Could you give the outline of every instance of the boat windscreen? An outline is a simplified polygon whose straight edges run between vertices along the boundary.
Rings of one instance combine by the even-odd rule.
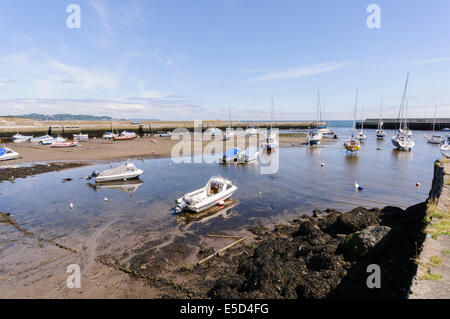
[[[7,149],[3,148],[0,148],[0,156],[3,156],[5,153],[6,155]]]

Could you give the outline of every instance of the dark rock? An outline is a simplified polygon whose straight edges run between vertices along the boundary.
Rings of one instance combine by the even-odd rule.
[[[386,226],[379,226],[373,225],[366,228],[360,232],[355,233],[348,237],[346,241],[339,247],[339,251],[343,253],[346,259],[353,260],[357,258],[361,257],[365,255],[373,248],[379,244],[386,235],[390,232],[391,228]],[[377,250],[384,248],[380,245],[377,248]]]

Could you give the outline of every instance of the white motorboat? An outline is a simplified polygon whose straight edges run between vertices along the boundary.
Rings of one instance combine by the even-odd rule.
[[[232,163],[237,162],[237,160],[238,156],[241,151],[239,148],[233,148],[223,153],[222,156],[219,157],[219,162],[222,163]]]
[[[96,182],[103,182],[112,181],[127,180],[139,177],[143,172],[143,170],[137,168],[134,164],[127,163],[112,169],[106,170],[99,174],[95,178]]]
[[[44,145],[51,145],[55,143],[62,143],[66,142],[66,139],[62,137],[59,136],[55,138],[51,137],[46,138],[40,141],[41,144]]]
[[[28,136],[22,135],[18,133],[12,137],[14,143],[18,143],[29,142],[34,137],[32,136]]]
[[[9,148],[3,147],[5,148],[0,148],[0,161],[3,161],[16,159],[20,157],[19,153],[18,153],[14,151]]]
[[[446,143],[447,144],[442,145],[440,148],[442,155],[446,157],[446,158],[450,158],[450,144]]]
[[[160,137],[170,137],[172,136],[172,132],[168,131],[169,132],[160,131],[156,133],[155,136]]]
[[[73,134],[73,140],[82,141],[88,141],[89,137],[88,134],[84,134],[81,133],[77,134]]]
[[[112,140],[113,138],[118,136],[118,135],[112,132],[104,132],[106,133],[102,135],[103,139],[108,140]]]
[[[219,176],[212,176],[205,187],[186,194],[182,197],[176,200],[177,205],[176,210],[177,213],[187,210],[197,213],[201,212],[209,208],[219,204],[230,197],[237,189],[237,187],[231,183],[231,181]]]
[[[51,136],[47,134],[47,135],[42,136],[34,138],[31,139],[32,144],[33,143],[37,143],[40,144],[43,140],[47,139],[52,138]]]
[[[250,147],[243,151],[239,152],[237,155],[237,163],[246,164],[246,163],[250,163],[258,161],[259,153],[258,149],[255,147]]]
[[[398,131],[391,139],[392,143],[397,149],[402,150],[410,150],[416,145],[412,137],[412,133],[407,127],[407,120],[405,108],[406,95],[409,77],[409,73],[408,72],[405,84],[402,98],[398,115],[399,123],[399,127]]]
[[[318,145],[320,144],[323,137],[323,134],[318,131],[318,129],[314,129],[310,131],[307,136],[307,143],[310,145]]]

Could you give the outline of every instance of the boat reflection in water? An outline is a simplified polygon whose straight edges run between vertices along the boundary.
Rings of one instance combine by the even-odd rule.
[[[140,179],[131,179],[133,180],[121,181],[99,182],[95,184],[89,183],[87,183],[88,187],[92,189],[97,192],[98,192],[102,189],[112,189],[122,191],[131,194],[137,191],[137,190],[144,182]]]
[[[204,223],[210,220],[215,218],[220,217],[225,219],[230,217],[232,212],[232,208],[236,206],[238,202],[232,199],[228,199],[224,201],[224,206],[215,206],[207,210],[200,213],[192,213],[188,211],[183,211],[177,214],[176,223],[181,226],[183,230],[187,230],[191,226],[196,223]]]

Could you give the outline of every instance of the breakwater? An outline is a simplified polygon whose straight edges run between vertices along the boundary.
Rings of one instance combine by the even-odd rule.
[[[109,122],[96,122],[95,124],[85,123],[80,124],[71,122],[52,123],[40,122],[36,125],[8,125],[0,126],[0,138],[4,140],[9,140],[14,135],[18,133],[37,136],[48,134],[51,135],[59,135],[67,138],[71,138],[73,134],[83,133],[88,134],[92,137],[101,137],[104,133],[109,131],[120,132],[124,130],[134,132],[139,135],[150,134],[160,131],[172,131],[178,128],[184,128],[193,131],[195,126],[194,121],[174,122],[143,122],[138,124],[127,122],[116,122],[112,124]],[[249,127],[269,128],[274,127],[281,129],[306,129],[315,127],[317,123],[310,121],[276,122],[246,122],[234,121],[231,123],[223,121],[203,121],[201,127],[203,131],[209,128],[218,128],[223,130],[230,126],[233,128],[241,128],[245,129]],[[325,125],[324,121],[318,125]]]
[[[433,118],[410,118],[407,123],[409,128],[413,130],[433,130]],[[446,128],[450,128],[450,118],[437,118],[435,121],[435,129],[440,130]],[[396,119],[382,119],[383,127],[385,129],[399,129],[399,121]],[[375,129],[378,127],[379,119],[365,119],[364,122],[364,128]],[[357,128],[361,128],[362,121],[357,121],[356,126]]]

